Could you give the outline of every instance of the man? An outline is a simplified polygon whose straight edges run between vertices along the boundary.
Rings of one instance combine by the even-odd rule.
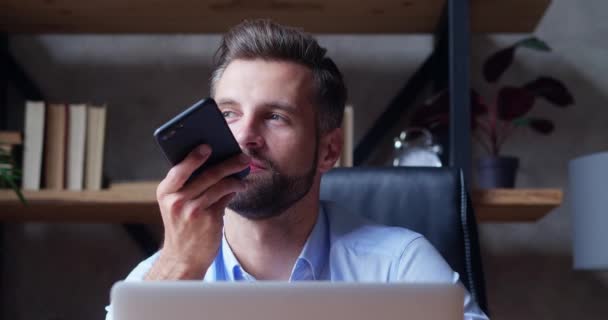
[[[184,181],[214,152],[207,146],[200,146],[181,163],[172,168],[156,190],[165,230],[163,249],[141,263],[132,271],[127,280],[165,280],[200,279],[206,281],[277,280],[293,281],[306,280],[457,283],[459,278],[430,244],[420,235],[402,228],[376,226],[329,203],[319,202],[320,176],[332,168],[341,153],[342,141],[341,123],[346,97],[346,91],[342,75],[332,60],[325,56],[326,51],[308,34],[264,20],[243,22],[225,34],[216,56],[216,65],[211,81],[211,92],[244,154],[212,167],[184,187]],[[470,319],[487,319],[467,294],[465,301],[465,318]],[[251,173],[242,182],[229,176],[249,166]]]

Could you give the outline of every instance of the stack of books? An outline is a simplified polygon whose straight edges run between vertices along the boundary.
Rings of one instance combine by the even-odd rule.
[[[12,155],[16,147],[20,146],[22,143],[22,137],[20,132],[14,131],[0,131],[0,149],[3,150],[5,154]]]
[[[83,190],[100,190],[102,186],[102,175],[106,117],[106,107],[81,104],[46,104],[42,102],[26,101],[24,136],[24,142],[22,189],[27,190],[36,190],[45,189],[78,191]]]
[[[18,149],[22,144],[22,137],[20,132],[14,131],[0,131],[0,169],[3,174],[7,174],[11,175],[14,174],[13,169],[15,169],[15,155],[18,151]],[[0,180],[0,188],[11,187],[5,183],[5,181]]]

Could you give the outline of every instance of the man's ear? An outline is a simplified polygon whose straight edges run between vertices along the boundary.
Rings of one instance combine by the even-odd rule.
[[[329,131],[325,133],[321,133],[321,136],[319,144],[319,150],[318,169],[320,172],[324,172],[328,171],[333,168],[335,163],[340,157],[342,152],[343,142],[343,133],[342,128],[337,128]]]

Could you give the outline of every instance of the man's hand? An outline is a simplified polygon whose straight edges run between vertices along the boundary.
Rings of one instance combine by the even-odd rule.
[[[194,179],[184,186],[190,175],[208,159],[212,151],[207,145],[202,145],[189,154],[182,162],[174,166],[157,188],[156,196],[159,204],[164,227],[164,244],[158,259],[146,276],[145,280],[164,280],[201,279],[213,261],[219,249],[221,243],[223,223],[223,216],[225,208],[236,192],[244,190],[244,184],[239,180],[229,176],[246,168],[250,162],[249,157],[243,154],[232,158],[207,169]]]

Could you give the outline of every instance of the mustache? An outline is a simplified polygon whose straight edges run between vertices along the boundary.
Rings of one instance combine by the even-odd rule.
[[[277,171],[277,167],[275,163],[273,161],[266,157],[260,154],[260,152],[253,150],[243,149],[242,152],[251,158],[251,159],[256,161],[262,163],[265,167],[274,171]]]

